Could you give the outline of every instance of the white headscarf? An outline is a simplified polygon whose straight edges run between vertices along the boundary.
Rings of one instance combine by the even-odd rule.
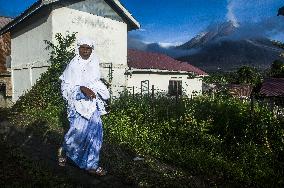
[[[75,57],[71,60],[69,64],[66,68],[63,73],[59,78],[66,83],[71,84],[74,86],[77,85],[82,86],[86,86],[91,83],[99,80],[101,75],[100,73],[99,66],[99,61],[94,51],[94,45],[93,41],[87,38],[79,38],[77,41],[77,45],[75,49]],[[85,44],[93,48],[92,52],[90,56],[87,60],[82,59],[82,58],[79,54],[79,47],[84,44]]]
[[[93,50],[90,56],[87,60],[82,59],[82,58],[79,54],[79,46],[86,44],[94,49],[94,44],[92,40],[85,38],[81,38],[77,40],[77,45],[75,49],[75,53],[76,55],[70,62],[67,66],[62,75],[58,78],[62,80],[61,88],[63,96],[68,102],[69,107],[74,109],[85,118],[90,119],[94,111],[97,110],[97,105],[101,110],[101,114],[105,113],[103,104],[100,98],[97,97],[95,100],[87,100],[83,99],[79,100],[76,99],[76,95],[80,90],[80,86],[84,86],[87,87],[97,94],[104,100],[108,99],[110,96],[109,92],[107,88],[100,80],[100,76],[101,76],[99,68],[99,62]]]

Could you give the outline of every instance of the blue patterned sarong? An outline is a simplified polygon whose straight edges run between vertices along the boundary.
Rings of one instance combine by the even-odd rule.
[[[66,134],[64,138],[63,148],[69,158],[77,165],[81,168],[86,170],[98,168],[99,156],[102,143],[103,135],[102,122],[100,117],[100,113],[97,109],[93,114],[89,121],[76,112],[69,118],[70,124],[70,129]]]

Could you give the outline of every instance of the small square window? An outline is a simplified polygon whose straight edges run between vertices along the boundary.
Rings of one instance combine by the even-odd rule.
[[[168,90],[168,94],[172,96],[178,95],[182,95],[182,81],[180,80],[171,80],[169,81]]]

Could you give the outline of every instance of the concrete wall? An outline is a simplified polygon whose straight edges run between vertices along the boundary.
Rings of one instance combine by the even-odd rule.
[[[46,45],[43,40],[55,42],[55,33],[61,33],[64,35],[67,31],[72,32],[78,32],[77,37],[86,36],[95,40],[95,51],[101,63],[101,71],[103,76],[109,81],[109,69],[107,65],[112,64],[113,73],[112,86],[114,93],[123,89],[119,86],[126,84],[126,77],[124,74],[127,67],[127,24],[123,22],[119,15],[114,11],[102,0],[87,0],[72,4],[61,4],[53,5],[52,10],[46,10],[39,12],[17,26],[11,34],[12,39],[11,44],[12,51],[11,58],[11,67],[13,88],[12,100],[15,101],[23,94],[28,91],[40,76],[40,74],[46,71],[48,66],[49,53],[45,49]]]
[[[98,57],[101,64],[101,70],[102,76],[108,80],[109,72],[109,68],[102,68],[107,66],[112,63],[113,74],[112,85],[112,89],[113,95],[117,95],[119,91],[123,91],[123,87],[118,87],[126,84],[126,77],[124,74],[127,67],[127,24],[123,22],[115,20],[105,17],[94,15],[87,12],[89,10],[84,8],[85,6],[81,5],[78,3],[75,5],[70,5],[70,7],[55,7],[52,13],[53,41],[55,41],[54,37],[56,33],[65,33],[66,31],[73,32],[78,32],[77,36],[87,36],[95,41],[95,48],[94,50]],[[105,7],[107,4],[103,3],[99,3],[92,6],[96,6],[96,10],[108,10],[107,14],[110,15],[110,9]],[[82,11],[74,9],[74,7],[83,9]],[[112,15],[117,14],[113,11]]]
[[[107,18],[118,21],[123,22],[123,19],[104,1],[106,0],[86,0],[83,2],[81,2],[70,4],[70,2],[62,2],[62,5],[75,10],[79,10],[83,12],[91,13],[91,14]]]
[[[44,40],[48,40],[51,41],[52,37],[52,21],[51,16],[39,13],[21,24],[15,29],[11,33],[11,62],[12,84],[12,100],[15,101],[34,84],[39,77],[39,72],[45,72],[46,68],[42,70],[38,70],[38,67],[44,67],[49,66],[48,62],[49,56],[49,52],[45,49],[47,45],[45,44]]]
[[[40,74],[46,71],[48,66],[49,53],[45,49],[46,45],[43,40],[55,42],[55,33],[61,33],[64,35],[67,31],[72,32],[78,32],[77,37],[86,36],[94,39],[96,47],[94,51],[96,52],[101,64],[101,71],[103,76],[109,81],[109,68],[103,68],[112,63],[113,74],[112,84],[114,88],[119,85],[125,85],[126,81],[124,74],[127,64],[127,24],[123,22],[121,18],[102,0],[86,0],[78,3],[66,5],[66,8],[60,4],[53,6],[53,11],[46,10],[33,16],[19,25],[11,34],[12,39],[11,43],[12,53],[11,70],[12,74],[13,90],[12,98],[14,102],[23,94],[28,91],[40,76]],[[118,89],[114,89],[116,92]]]
[[[159,92],[166,93],[168,93],[168,90],[169,80],[181,80],[182,82],[182,87],[183,95],[188,95],[186,96],[191,97],[192,94],[193,96],[193,92],[197,92],[197,94],[201,94],[202,92],[202,79],[200,78],[195,78],[191,79],[186,75],[168,74],[168,75],[163,73],[163,74],[156,73],[148,74],[139,74],[135,73],[130,76],[128,76],[127,81],[127,87],[130,92],[132,92],[133,85],[135,87],[134,92],[136,93],[140,93],[141,91],[141,81],[148,80],[149,80],[149,88],[150,90],[153,84],[155,89]]]

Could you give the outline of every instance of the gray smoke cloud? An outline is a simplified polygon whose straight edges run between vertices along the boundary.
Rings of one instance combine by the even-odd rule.
[[[129,33],[128,35],[127,44],[129,49],[133,49],[145,51],[147,48],[147,44],[143,42],[143,37],[141,35]]]
[[[266,18],[255,23],[242,23],[228,38],[235,40],[249,39],[260,38],[273,38],[273,36],[277,35],[284,32],[284,20],[279,17],[275,16],[275,17]]]
[[[233,39],[256,38],[262,38],[260,37],[270,38],[274,36],[284,32],[284,21],[283,17],[277,17],[277,11],[279,7],[275,7],[275,14],[269,15],[266,11],[266,7],[271,7],[272,1],[266,0],[227,0],[227,11],[226,15],[227,21],[231,21],[236,28],[236,32],[230,37]]]
[[[227,21],[231,21],[235,27],[239,27],[239,24],[236,16],[234,12],[234,9],[236,5],[235,3],[236,1],[231,0],[227,0],[227,4],[228,2],[226,9],[227,7],[227,11],[226,18],[227,16]]]

